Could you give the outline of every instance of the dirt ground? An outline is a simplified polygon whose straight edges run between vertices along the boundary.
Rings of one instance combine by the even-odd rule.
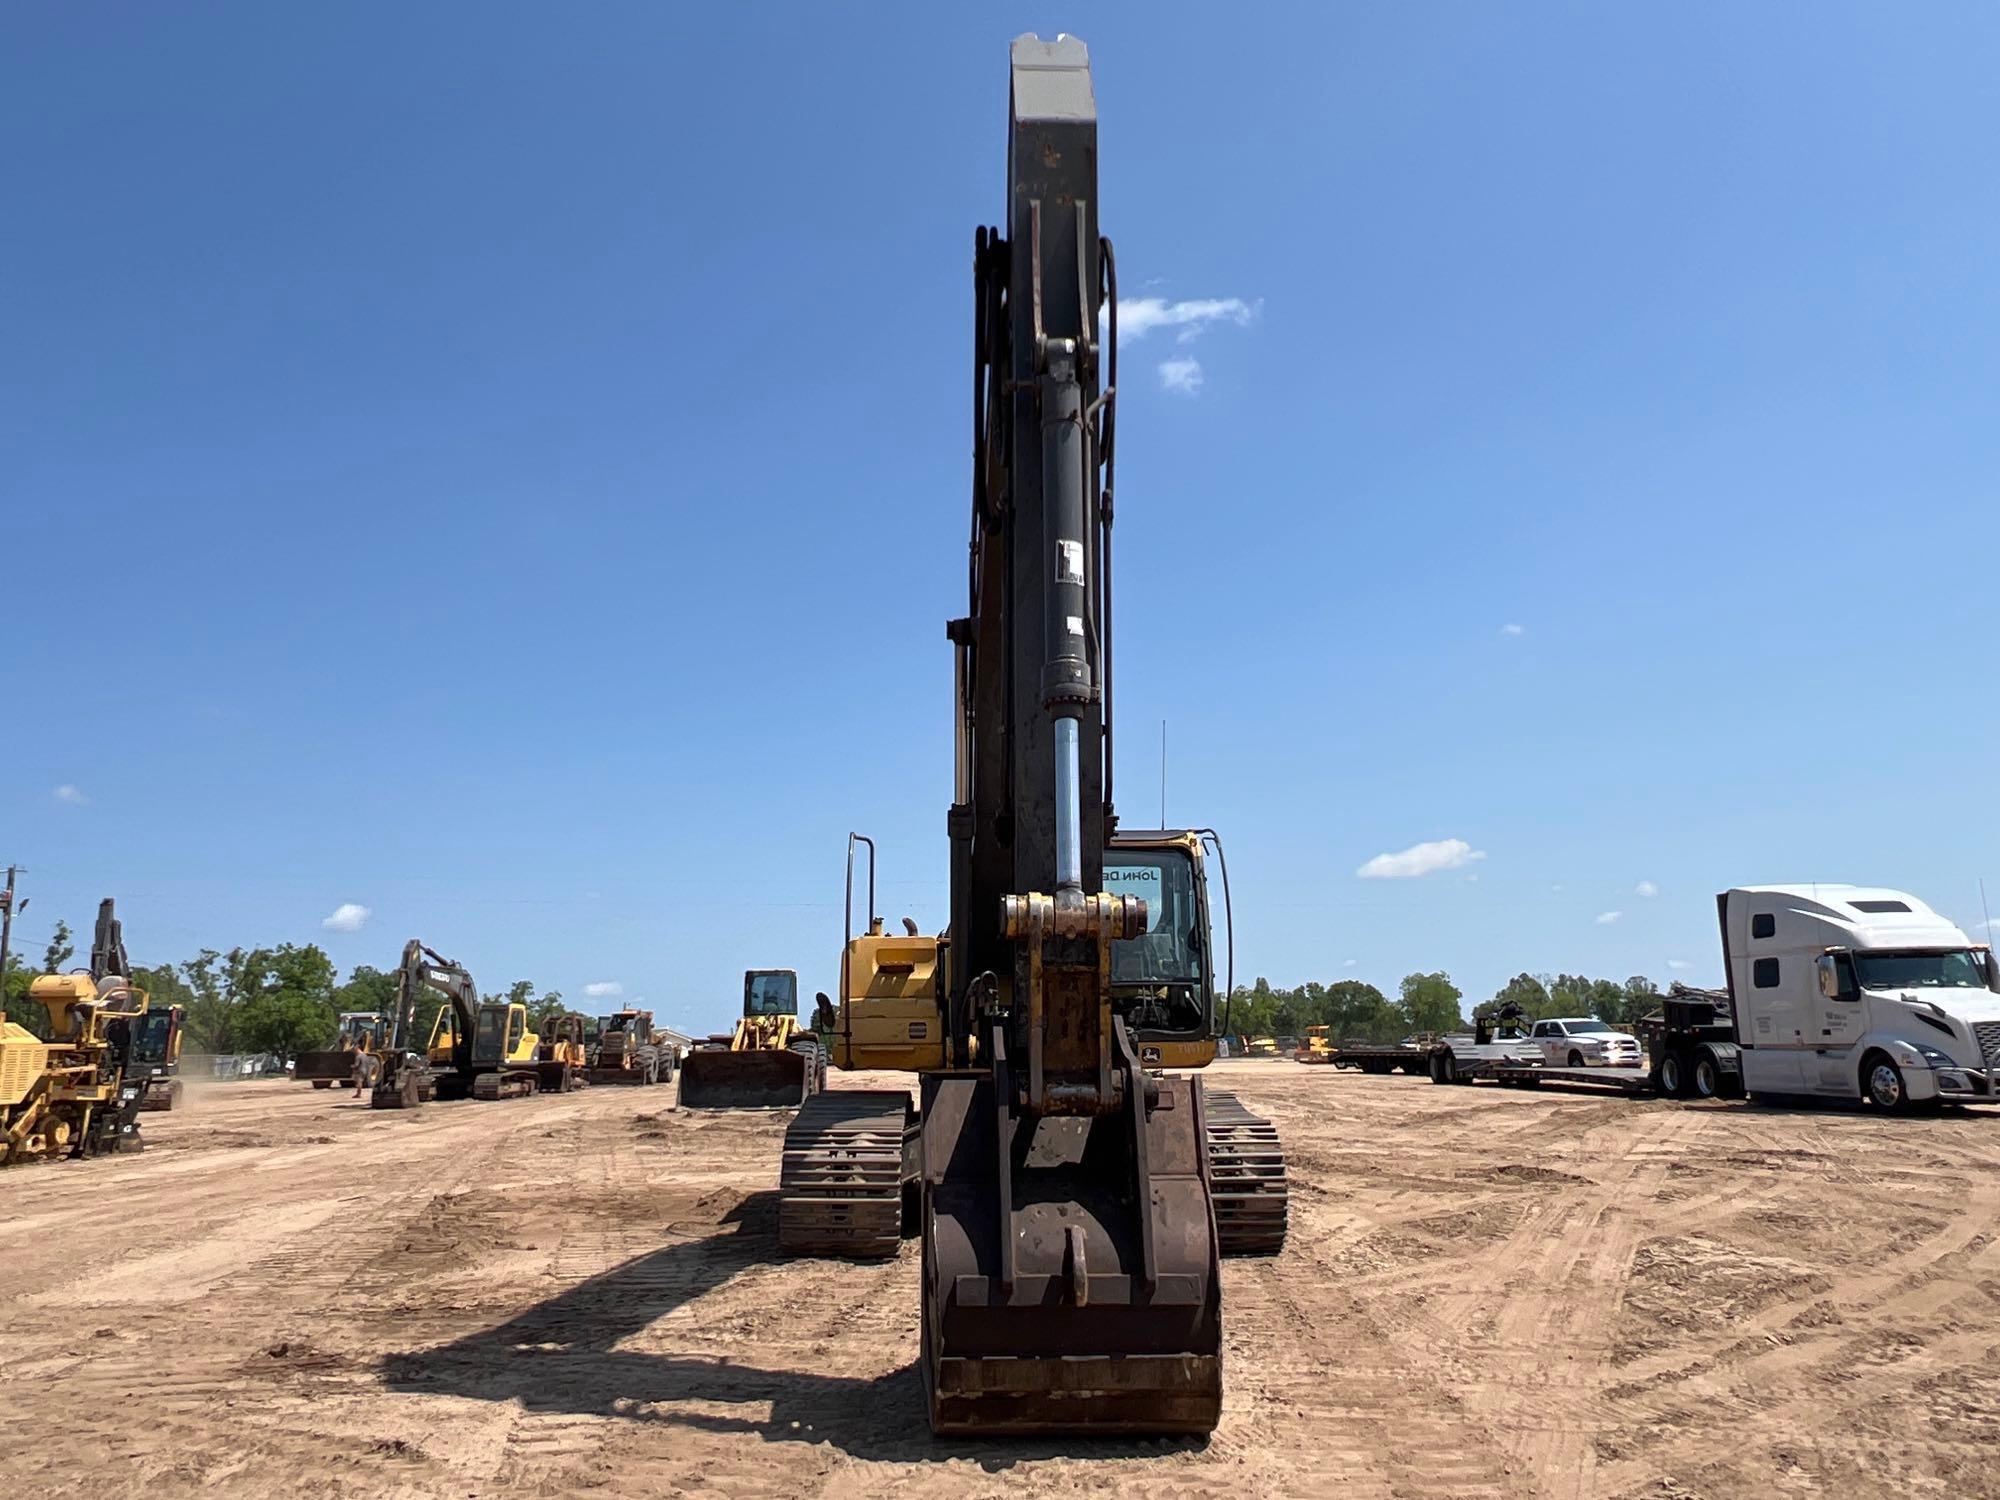
[[[2000,1495],[2000,1119],[1641,1102],[1335,1073],[1284,1062],[1236,1062],[1209,1072],[1280,1123],[1294,1172],[1291,1243],[1279,1259],[1225,1263],[1226,1413],[1209,1442],[932,1442],[916,1377],[918,1256],[872,1266],[779,1259],[773,1198],[783,1115],[680,1114],[666,1088],[437,1105],[397,1115],[288,1082],[197,1088],[182,1113],[147,1116],[144,1154],[0,1172],[0,1471],[20,1495],[953,1495],[1050,1494],[1440,1496]]]

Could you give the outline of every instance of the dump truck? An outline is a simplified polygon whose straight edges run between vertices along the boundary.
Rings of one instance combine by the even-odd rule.
[[[741,1015],[733,1031],[698,1040],[682,1060],[678,1104],[691,1108],[784,1108],[800,1106],[824,1085],[826,1058],[814,1032],[800,1026],[798,1011],[798,980],[794,970],[766,969],[745,972]]]

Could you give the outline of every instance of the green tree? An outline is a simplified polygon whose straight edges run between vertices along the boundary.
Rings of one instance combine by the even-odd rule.
[[[1658,1010],[1660,1003],[1660,992],[1656,983],[1645,976],[1630,976],[1624,984],[1621,1022],[1629,1027]]]
[[[195,996],[172,965],[149,968],[135,965],[130,978],[139,988],[147,993],[150,1006],[155,1009],[165,1009],[178,1005],[187,1011]]]
[[[543,992],[529,1007],[529,1020],[531,1028],[538,1031],[545,1021],[566,1014],[567,1010],[562,993],[555,990]]]
[[[358,965],[352,972],[347,982],[335,992],[333,1002],[337,1012],[351,1012],[393,1014],[398,992],[398,977],[366,965]]]
[[[41,1006],[28,1000],[29,989],[39,972],[26,963],[19,953],[9,952],[4,978],[4,988],[0,990],[0,1012],[4,1012],[7,1019],[21,1025],[39,1039],[47,1040],[49,1031],[47,1011]]]
[[[239,1042],[247,1051],[273,1053],[286,1058],[296,1057],[299,1052],[322,1047],[333,1038],[337,1022],[329,1004],[298,990],[276,989],[255,995],[241,1006],[233,1022]]]
[[[1490,999],[1475,1007],[1474,1019],[1482,1019],[1495,1015],[1508,1004],[1518,1004],[1529,1018],[1538,1019],[1555,1013],[1555,1003],[1544,980],[1523,972],[1511,979]]]
[[[234,949],[226,956],[214,949],[203,949],[196,958],[181,963],[180,973],[193,997],[186,1020],[187,1048],[192,1051],[224,1055],[235,1052],[234,1014],[243,997],[238,972],[244,950]]]
[[[1340,980],[1326,987],[1321,1021],[1327,1025],[1333,1040],[1383,1041],[1400,1032],[1401,1014],[1375,985],[1360,980]]]
[[[1402,1018],[1410,1031],[1445,1033],[1460,1028],[1463,1024],[1460,1008],[1462,993],[1451,981],[1447,973],[1439,971],[1434,973],[1408,975],[1401,982],[1399,1007]]]
[[[59,918],[46,949],[41,972],[47,974],[61,973],[75,953],[71,930],[65,922]]]

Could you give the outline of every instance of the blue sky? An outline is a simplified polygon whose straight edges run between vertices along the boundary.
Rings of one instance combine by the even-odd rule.
[[[963,609],[970,234],[1001,212],[1008,39],[1072,29],[1092,44],[1100,109],[1103,214],[1130,299],[1119,468],[1119,784],[1132,822],[1158,816],[1158,723],[1170,720],[1169,820],[1223,829],[1235,882],[1240,976],[1287,982],[1446,968],[1477,998],[1520,969],[1718,980],[1711,894],[1732,883],[1817,877],[1903,885],[1969,923],[1994,859],[2000,204],[1993,192],[2000,16],[1989,7],[1344,5],[1206,15],[1195,7],[684,7],[613,5],[11,7],[0,21],[9,212],[0,244],[0,523],[11,586],[0,755],[0,857],[28,865],[27,946],[115,893],[142,962],[238,943],[321,940],[345,970],[421,936],[487,983],[616,984],[684,1027],[721,1023],[746,967],[797,966],[810,993],[834,975],[845,833],[876,835],[890,913],[944,920],[950,664],[942,621]],[[1362,878],[1369,860],[1429,842],[1463,863],[1408,878]],[[344,903],[369,909],[355,931],[322,926]]]

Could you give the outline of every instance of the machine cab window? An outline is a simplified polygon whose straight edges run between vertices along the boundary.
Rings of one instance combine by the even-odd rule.
[[[496,1059],[504,1055],[504,1048],[507,1014],[505,1007],[490,1006],[481,1008],[478,1014],[473,1045],[474,1058],[486,1060]]]
[[[745,975],[745,1017],[797,1015],[797,979],[794,971],[753,971]]]
[[[1182,848],[1114,848],[1104,855],[1104,890],[1115,895],[1140,897],[1147,902],[1148,930],[1140,937],[1115,941],[1112,946],[1111,978],[1114,1001],[1129,1001],[1128,1021],[1137,1031],[1190,1032],[1205,1030],[1204,987],[1211,985],[1207,913],[1192,855]]]

